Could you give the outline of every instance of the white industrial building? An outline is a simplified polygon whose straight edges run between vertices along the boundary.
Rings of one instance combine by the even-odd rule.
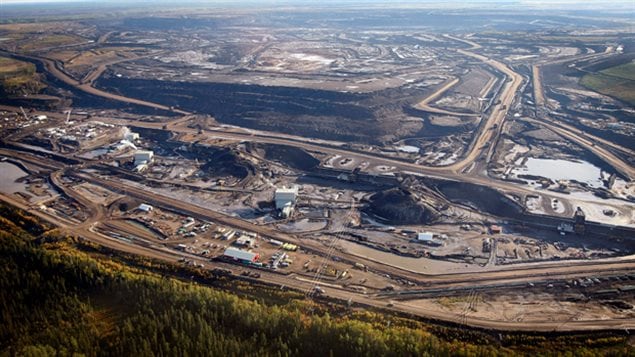
[[[430,242],[433,240],[434,234],[430,232],[420,232],[422,233],[418,233],[417,238],[418,241],[426,242]]]
[[[153,158],[154,154],[153,151],[143,150],[137,150],[134,155],[134,162],[135,166],[137,166],[141,164],[147,164],[151,162]]]
[[[276,190],[274,196],[275,203],[276,209],[281,210],[282,217],[287,218],[293,213],[293,209],[297,199],[299,190],[298,186],[293,186],[295,187],[289,188],[284,187]]]
[[[276,207],[278,209],[282,209],[289,204],[294,205],[297,198],[299,189],[298,186],[295,186],[291,188],[285,188],[285,187],[277,189],[274,196]]]
[[[135,165],[134,171],[139,172],[143,172],[148,166],[151,162],[154,156],[153,151],[141,150],[137,150],[134,154],[134,167]]]
[[[144,212],[148,213],[149,212],[153,211],[153,206],[144,203],[140,205],[139,204],[138,210]]]
[[[228,247],[225,251],[223,255],[224,257],[243,262],[247,262],[251,263],[256,262],[259,258],[259,254],[257,253],[247,251],[231,247]]]

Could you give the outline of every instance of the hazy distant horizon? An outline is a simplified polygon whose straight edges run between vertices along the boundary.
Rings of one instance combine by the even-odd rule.
[[[90,3],[96,5],[107,3],[156,3],[180,5],[184,3],[210,4],[235,3],[257,3],[268,4],[285,3],[283,4],[295,3],[309,5],[315,5],[315,2],[307,0],[237,0],[233,1],[227,0],[186,0],[182,1],[164,0],[103,0],[98,2],[86,0],[0,0],[0,5],[5,4],[27,4],[50,3],[66,3],[70,2],[83,3]],[[473,0],[457,2],[446,0],[399,0],[389,4],[401,4],[405,3],[412,4],[422,3],[431,4],[454,4],[458,6],[465,4],[476,3],[517,3],[523,5],[531,5],[535,6],[571,5],[575,4],[580,6],[597,5],[607,6],[606,0],[588,0],[584,1],[578,0]],[[365,3],[372,4],[383,3],[386,5],[384,0],[322,0],[321,3],[340,3],[347,4],[354,3],[361,4]],[[613,0],[609,5],[633,5],[633,0]]]
[[[80,11],[84,12],[102,8],[124,8],[137,9],[152,6],[157,8],[166,9],[173,7],[185,8],[189,7],[196,8],[202,7],[236,9],[243,7],[272,9],[278,7],[283,8],[296,7],[300,8],[351,7],[358,8],[362,7],[375,8],[405,8],[469,10],[485,10],[530,11],[562,11],[566,12],[587,11],[597,11],[607,14],[619,14],[629,16],[635,12],[635,7],[632,0],[615,0],[608,3],[604,0],[476,0],[461,1],[441,0],[398,0],[390,3],[383,0],[324,0],[317,2],[310,0],[183,0],[179,1],[169,0],[103,0],[99,1],[81,0],[0,0],[0,18],[9,18],[15,16],[20,12],[38,10],[36,6],[41,5],[43,13],[51,11]]]

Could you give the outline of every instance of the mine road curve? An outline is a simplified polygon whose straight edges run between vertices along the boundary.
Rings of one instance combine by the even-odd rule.
[[[46,69],[57,78],[70,85],[90,94],[109,99],[123,102],[148,107],[189,116],[190,113],[179,109],[173,109],[164,105],[138,99],[128,97],[107,92],[96,88],[91,85],[93,78],[90,83],[83,84],[72,78],[62,71],[58,69],[54,62],[52,60],[43,58],[33,58],[43,62]]]
[[[65,174],[67,170],[59,170],[54,172],[49,176],[51,184],[61,191],[67,196],[73,199],[89,211],[90,215],[88,219],[74,228],[81,229],[101,220],[105,218],[106,214],[105,209],[102,205],[96,203],[80,194],[73,189],[68,187],[62,182],[61,177]]]
[[[46,70],[52,75],[63,82],[80,90],[93,95],[113,100],[152,108],[185,115],[189,115],[189,112],[178,109],[173,109],[167,106],[160,104],[110,93],[96,88],[89,83],[82,84],[78,81],[59,69],[56,65],[54,61],[47,58],[20,54],[16,55],[35,61],[41,62]],[[96,79],[96,76],[91,76],[91,82]],[[0,51],[0,53],[6,53],[8,52]],[[105,66],[101,71],[106,70]]]
[[[470,113],[463,113],[450,111],[430,106],[429,104],[450,89],[460,82],[459,78],[455,78],[448,81],[433,93],[415,105],[413,106],[417,109],[427,112],[438,114],[453,116],[469,116],[473,117],[478,116],[478,114]]]
[[[548,106],[542,82],[543,82],[541,74],[541,67],[544,66],[562,63],[573,62],[578,62],[614,55],[614,47],[608,46],[605,51],[600,53],[584,54],[577,55],[575,56],[537,63],[532,66],[532,75],[534,91],[534,99],[536,108],[544,108]]]
[[[465,169],[481,155],[487,145],[494,145],[498,134],[506,117],[508,112],[512,105],[523,79],[519,74],[513,71],[506,65],[493,59],[468,51],[459,49],[458,52],[477,59],[491,66],[504,74],[508,77],[500,94],[500,103],[494,105],[492,112],[484,124],[480,126],[480,131],[470,148],[470,151],[459,161],[444,167],[458,173]],[[499,130],[494,130],[497,126]]]
[[[141,59],[160,54],[159,52],[141,56],[137,56],[128,58],[120,58],[108,61],[100,64],[95,68],[90,71],[83,77],[79,83],[82,85],[89,85],[91,88],[96,89],[93,85],[95,80],[96,80],[105,72],[108,67],[113,65],[122,63]]]

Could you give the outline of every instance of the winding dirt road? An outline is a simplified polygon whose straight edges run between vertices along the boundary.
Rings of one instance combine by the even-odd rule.
[[[473,117],[478,116],[478,114],[468,113],[463,113],[450,111],[430,106],[430,103],[435,100],[453,87],[460,82],[459,78],[455,78],[448,81],[433,93],[420,102],[413,106],[417,109],[427,112],[438,114],[453,116],[464,116]]]
[[[54,61],[50,59],[25,55],[19,55],[31,60],[41,62],[46,70],[48,72],[63,82],[87,93],[104,98],[121,102],[143,106],[175,113],[183,115],[187,115],[192,114],[184,110],[176,109],[160,104],[133,98],[123,96],[104,91],[96,88],[91,85],[94,80],[98,77],[94,75],[90,76],[92,80],[87,83],[82,83],[73,78],[58,68]],[[105,67],[97,70],[102,72],[107,68]]]

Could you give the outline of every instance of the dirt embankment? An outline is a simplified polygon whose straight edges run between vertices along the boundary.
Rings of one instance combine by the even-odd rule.
[[[395,188],[379,192],[370,197],[370,201],[367,208],[367,212],[385,219],[391,224],[399,225],[402,224],[429,224],[435,221],[438,217],[436,211],[431,207],[419,199],[409,191]]]
[[[320,164],[319,160],[310,154],[303,150],[295,147],[284,145],[248,143],[248,150],[262,157],[267,160],[277,161],[291,168],[306,171],[312,170]]]
[[[450,181],[437,181],[429,183],[431,187],[435,187],[451,202],[463,204],[474,208],[477,210],[499,217],[520,218],[523,216],[522,207],[496,190],[488,187],[466,183]]]
[[[229,148],[219,148],[200,146],[194,146],[190,151],[190,156],[204,162],[200,169],[215,177],[224,177],[231,176],[239,179],[243,179],[250,175],[254,175],[256,170],[253,165],[243,158],[235,151]]]

